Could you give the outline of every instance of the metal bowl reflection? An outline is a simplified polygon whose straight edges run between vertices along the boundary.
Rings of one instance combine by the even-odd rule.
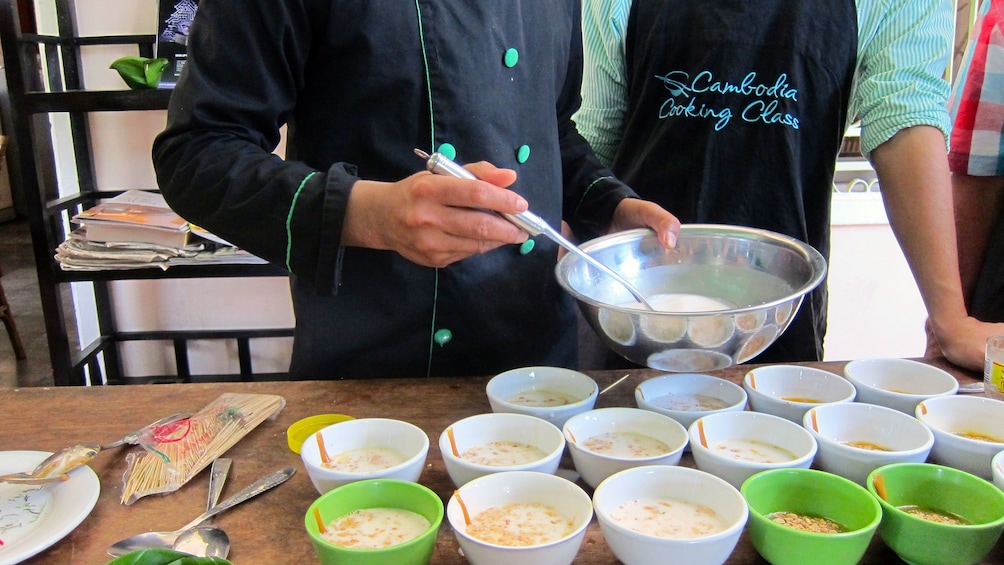
[[[656,311],[647,310],[618,282],[569,252],[557,264],[556,277],[560,285],[576,299],[585,318],[608,347],[634,363],[665,371],[682,372],[715,370],[750,360],[764,350],[784,332],[800,306],[804,295],[820,284],[826,273],[826,263],[821,254],[810,246],[790,237],[760,229],[726,225],[692,224],[682,226],[676,249],[662,248],[653,230],[639,229],[615,233],[586,242],[580,247],[606,266],[611,267],[639,289]]]

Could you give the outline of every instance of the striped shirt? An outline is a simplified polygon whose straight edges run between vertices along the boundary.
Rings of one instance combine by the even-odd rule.
[[[951,149],[949,153],[949,163],[951,171],[976,176],[995,176],[1004,175],[1004,145],[1001,140],[1004,129],[1004,3],[984,0],[974,26],[952,94],[950,107],[954,122],[951,138]]]
[[[919,125],[938,127],[946,135],[946,148],[950,127],[947,105],[949,86],[945,74],[953,43],[954,29],[953,3],[946,0],[858,0],[858,58],[848,111],[848,120],[861,122],[861,150],[866,157],[878,146],[903,129]],[[623,116],[627,108],[625,45],[628,21],[632,0],[583,0],[584,67],[581,108],[574,118],[580,131],[592,145],[598,157],[609,165],[612,161],[622,134]]]

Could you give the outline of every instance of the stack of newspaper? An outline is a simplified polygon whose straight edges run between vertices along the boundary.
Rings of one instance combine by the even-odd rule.
[[[188,223],[169,208],[161,195],[132,189],[73,216],[72,221],[79,225],[56,250],[55,257],[64,271],[89,271],[152,268],[167,269],[171,266],[217,264],[264,264],[266,261],[234,246],[208,232]]]

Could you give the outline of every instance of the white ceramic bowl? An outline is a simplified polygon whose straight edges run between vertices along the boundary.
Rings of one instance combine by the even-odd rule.
[[[1004,490],[1004,450],[1003,450],[994,456],[991,462],[991,471],[993,483],[1002,490]]]
[[[553,473],[557,470],[566,443],[561,430],[552,424],[539,418],[522,414],[508,413],[493,414],[489,413],[471,416],[457,421],[443,431],[439,439],[439,447],[448,473],[456,486],[460,486],[478,477],[495,472],[520,470]],[[528,451],[536,452],[532,456]]]
[[[934,435],[935,441],[930,455],[933,462],[965,471],[991,481],[991,460],[1004,446],[1004,429],[1000,426],[1004,419],[1004,402],[979,396],[940,396],[923,400],[917,405],[915,414],[918,419],[930,428]],[[987,439],[973,439],[972,436],[980,436]]]
[[[913,416],[917,404],[926,398],[956,394],[959,382],[952,375],[936,367],[913,360],[894,358],[871,358],[854,360],[846,364],[843,370],[845,377],[853,383],[858,392],[857,401],[889,407]]]
[[[324,428],[308,437],[301,449],[300,455],[313,485],[322,494],[344,484],[365,479],[388,478],[417,482],[425,465],[430,443],[427,434],[415,425],[400,420],[377,418],[363,418],[340,422]],[[362,450],[379,450],[400,460],[397,464],[377,470],[367,471],[356,471],[330,467],[323,464],[318,438],[322,439],[325,450],[330,460],[351,459]]]
[[[626,565],[642,565],[654,563],[688,565],[720,565],[728,559],[737,543],[748,519],[748,506],[743,496],[731,484],[700,470],[685,467],[665,466],[644,466],[625,470],[610,476],[597,487],[593,496],[594,511],[606,542],[618,560]],[[661,500],[672,502],[677,508],[697,505],[714,512],[717,531],[696,537],[667,537],[639,531],[624,524],[620,507],[638,501]],[[648,524],[653,524],[653,519],[649,518]],[[697,525],[696,521],[687,524]]]
[[[612,407],[593,410],[575,415],[564,424],[563,432],[576,470],[587,484],[594,488],[603,480],[614,473],[629,468],[644,465],[678,465],[688,441],[687,429],[668,416],[642,409],[625,407]]]
[[[507,471],[483,476],[460,487],[448,501],[446,511],[448,520],[467,560],[478,565],[512,565],[516,563],[540,563],[563,565],[573,563],[592,517],[592,506],[590,498],[582,488],[568,480],[551,474],[528,471]],[[469,530],[469,521],[478,522],[483,512],[492,509],[499,509],[511,504],[537,504],[549,507],[568,523],[565,534],[555,541],[518,547],[490,543],[472,536]]]
[[[839,475],[865,486],[868,474],[877,467],[891,463],[910,462],[920,463],[925,462],[934,443],[934,437],[930,430],[917,419],[887,407],[856,402],[831,404],[814,407],[805,414],[803,424],[817,442],[818,449],[815,464],[824,471]]]
[[[740,386],[727,380],[709,375],[694,373],[686,373],[660,376],[643,381],[636,386],[634,393],[637,407],[667,415],[687,427],[698,418],[711,413],[727,411],[741,411],[745,409],[747,401],[747,393]]]
[[[697,467],[725,480],[738,489],[748,477],[760,471],[778,468],[810,468],[817,451],[816,441],[805,428],[781,417],[755,412],[745,411],[712,414],[696,420],[689,428],[691,450]]]
[[[803,416],[808,409],[823,404],[854,401],[856,394],[855,387],[846,379],[833,373],[816,368],[782,364],[759,367],[748,372],[744,377],[743,386],[749,397],[750,410],[779,416],[801,425]]]
[[[521,413],[545,419],[560,428],[568,418],[575,414],[590,410],[594,407],[598,394],[598,386],[592,378],[580,372],[560,367],[535,366],[514,369],[498,374],[489,381],[486,387],[486,392],[493,412],[502,413]]]

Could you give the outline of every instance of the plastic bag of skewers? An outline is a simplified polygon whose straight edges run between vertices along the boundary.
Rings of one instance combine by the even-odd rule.
[[[272,395],[225,393],[189,417],[146,429],[137,440],[144,449],[127,455],[127,469],[123,477],[124,485],[120,503],[128,505],[145,496],[175,492],[265,420],[275,417],[285,405],[284,397]]]

